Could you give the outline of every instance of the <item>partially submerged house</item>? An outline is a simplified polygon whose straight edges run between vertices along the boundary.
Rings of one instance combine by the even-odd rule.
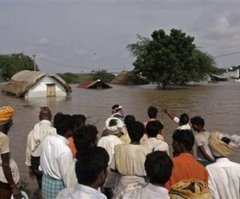
[[[11,80],[7,83],[4,86],[2,91],[5,93],[19,97],[29,98],[36,97],[55,97],[59,96],[63,97],[68,95],[71,91],[71,87],[59,76],[58,75],[45,72],[41,71],[34,71],[24,70],[19,72],[12,76]]]
[[[213,82],[223,81],[227,81],[227,77],[222,75],[210,74],[210,80]]]
[[[105,89],[112,88],[111,86],[105,83],[99,79],[95,81],[93,80],[87,80],[82,82],[77,86],[81,88],[92,89]]]

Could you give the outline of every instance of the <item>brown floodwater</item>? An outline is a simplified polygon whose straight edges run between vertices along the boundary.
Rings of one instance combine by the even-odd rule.
[[[29,131],[38,120],[39,106],[49,106],[53,114],[60,112],[71,114],[84,114],[89,117],[88,122],[95,125],[101,130],[107,117],[111,114],[111,106],[116,103],[121,104],[124,108],[125,114],[133,114],[140,121],[146,120],[147,116],[147,109],[149,105],[154,105],[160,110],[165,107],[174,114],[178,115],[184,112],[188,113],[190,117],[198,115],[202,116],[205,120],[205,129],[212,131],[216,130],[226,133],[240,135],[239,125],[240,111],[240,83],[232,82],[222,82],[213,84],[205,84],[197,86],[188,87],[183,89],[167,90],[158,90],[153,86],[124,86],[112,85],[113,89],[101,90],[90,90],[77,88],[76,85],[71,85],[73,92],[68,98],[50,98],[48,99],[42,98],[26,100],[0,94],[0,105],[11,104],[16,110],[14,117],[14,124],[10,130],[9,134],[11,141],[11,151],[19,167],[22,179],[29,183],[30,187],[37,187],[36,183],[28,178],[28,169],[25,165],[25,151],[27,135]],[[161,111],[157,117],[165,124],[166,139],[171,148],[171,137],[172,133],[177,126]],[[240,154],[235,149],[230,157],[233,161],[240,162]],[[0,85],[1,90],[2,85]]]

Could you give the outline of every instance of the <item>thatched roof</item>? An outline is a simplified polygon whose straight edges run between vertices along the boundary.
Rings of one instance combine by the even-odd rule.
[[[92,89],[103,89],[112,88],[112,87],[105,83],[99,79],[95,81],[91,80],[87,80],[82,82],[77,86],[81,88]]]
[[[144,78],[140,76],[135,74],[131,71],[123,71],[119,73],[111,82],[113,84],[130,85],[138,85],[149,84],[149,81],[148,81]]]
[[[65,89],[67,93],[71,92],[71,87],[59,76],[58,75],[45,72],[41,71],[34,71],[24,70],[22,71],[21,71],[12,76],[11,80],[7,83],[4,86],[2,91],[16,96],[18,97],[22,96],[33,86],[42,78],[46,76],[50,77],[54,79],[60,83]]]

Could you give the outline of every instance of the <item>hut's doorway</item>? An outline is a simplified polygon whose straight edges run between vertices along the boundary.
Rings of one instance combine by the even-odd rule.
[[[50,83],[52,84],[47,84],[47,97],[55,97],[56,95],[56,87],[54,83]]]

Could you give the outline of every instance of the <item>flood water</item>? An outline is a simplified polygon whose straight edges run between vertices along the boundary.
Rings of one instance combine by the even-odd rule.
[[[73,114],[84,114],[89,117],[88,122],[97,126],[100,132],[104,124],[105,119],[111,114],[111,106],[116,103],[121,104],[124,108],[125,114],[132,114],[136,116],[137,120],[142,121],[146,120],[147,116],[147,109],[149,105],[154,105],[160,110],[165,107],[174,114],[178,115],[184,112],[188,113],[190,117],[198,115],[202,116],[205,120],[205,129],[212,131],[217,130],[226,133],[240,135],[239,125],[240,111],[240,83],[232,82],[222,82],[215,84],[208,84],[180,89],[161,91],[163,90],[157,90],[152,86],[135,86],[131,87],[112,85],[113,89],[101,90],[90,90],[77,88],[76,85],[72,85],[72,95],[66,99],[64,98],[56,98],[28,100],[20,99],[0,94],[0,105],[11,104],[16,110],[14,117],[14,124],[9,133],[11,141],[11,151],[19,167],[22,179],[30,184],[30,187],[37,186],[36,183],[28,178],[28,168],[24,165],[25,157],[25,149],[27,135],[29,131],[38,120],[39,106],[49,106],[52,111],[53,115],[57,112]],[[166,139],[171,148],[171,137],[172,133],[177,126],[161,111],[157,117],[165,124]],[[240,154],[235,149],[230,157],[233,161],[240,162]],[[0,85],[1,90],[2,85]]]

